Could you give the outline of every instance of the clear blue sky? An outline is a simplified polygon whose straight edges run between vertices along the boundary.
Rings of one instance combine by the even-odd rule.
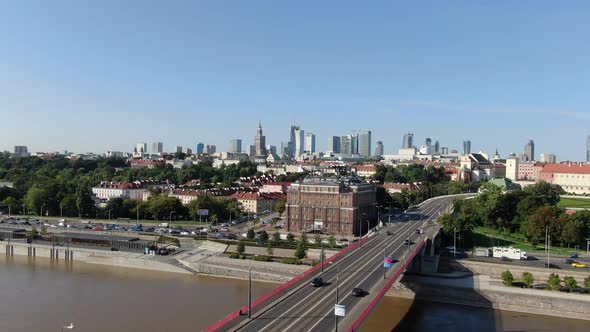
[[[555,152],[559,159],[582,160],[585,156],[585,136],[590,133],[590,19],[590,4],[586,1],[390,1],[363,3],[356,1],[119,1],[20,1],[0,3],[0,150],[12,150],[14,145],[28,145],[31,151],[63,150],[103,152],[107,150],[131,151],[137,141],[163,141],[166,151],[177,145],[193,147],[200,141],[218,146],[218,150],[226,150],[231,137],[243,138],[245,147],[252,142],[259,119],[263,125],[268,142],[278,146],[288,139],[289,126],[296,123],[318,135],[317,148],[325,150],[329,135],[344,135],[355,129],[372,129],[374,141],[383,140],[386,154],[398,150],[404,132],[413,131],[418,144],[428,137],[452,148],[460,148],[463,138],[471,139],[474,150],[521,152],[529,137],[536,141],[536,153]]]

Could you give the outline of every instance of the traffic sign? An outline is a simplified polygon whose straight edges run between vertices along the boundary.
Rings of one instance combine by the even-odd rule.
[[[392,263],[390,262],[384,262],[384,268],[390,268],[392,267]]]
[[[346,311],[346,306],[344,305],[335,304],[335,315],[341,317],[345,317]]]

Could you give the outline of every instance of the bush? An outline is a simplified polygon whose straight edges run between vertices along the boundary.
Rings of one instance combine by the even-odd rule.
[[[501,274],[501,277],[505,286],[512,286],[512,282],[514,281],[514,278],[512,274],[509,270],[505,271]]]
[[[234,259],[239,259],[241,255],[238,253],[231,253],[229,257],[229,258]]]
[[[294,241],[294,235],[292,233],[288,233],[287,236],[287,241],[290,246]]]
[[[572,289],[577,288],[577,283],[574,277],[570,276],[566,276],[563,281],[566,288],[567,288],[571,291]]]
[[[528,272],[523,272],[522,277],[523,282],[527,285],[528,288],[530,288],[533,286],[534,282],[534,278],[532,274]]]
[[[239,254],[243,254],[245,251],[245,246],[244,241],[240,240],[239,240],[237,244],[237,246],[236,250]]]
[[[271,257],[269,256],[254,256],[253,259],[255,261],[269,262],[271,261]]]
[[[590,277],[586,278],[584,280],[584,285],[586,288],[590,288]]]
[[[301,264],[300,260],[294,257],[288,257],[286,258],[282,258],[280,262],[284,264],[288,264],[299,265]]]
[[[558,274],[556,274],[552,273],[549,277],[547,282],[548,286],[551,290],[560,290],[561,286],[561,279],[560,279]]]
[[[301,242],[298,243],[296,250],[294,254],[295,258],[299,259],[303,259],[306,255],[306,251],[305,253],[306,248],[305,243],[301,241]]]

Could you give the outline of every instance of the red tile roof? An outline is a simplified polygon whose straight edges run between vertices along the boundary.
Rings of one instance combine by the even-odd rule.
[[[566,164],[546,164],[540,172],[543,173],[554,173],[575,174],[590,174],[590,164],[582,164],[580,163],[576,164],[568,163]]]

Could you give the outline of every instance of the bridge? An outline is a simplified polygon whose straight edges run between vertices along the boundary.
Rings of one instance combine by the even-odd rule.
[[[249,309],[247,305],[202,331],[254,331],[258,332],[289,331],[356,331],[392,285],[407,270],[436,270],[437,261],[436,257],[431,257],[434,253],[433,241],[439,233],[439,226],[432,221],[444,212],[450,210],[454,196],[444,196],[427,200],[418,207],[407,210],[405,220],[387,226],[342,250],[337,254],[253,302]],[[310,286],[310,281],[316,277],[321,277],[325,284],[321,287],[315,288]],[[388,269],[384,269],[384,259],[387,255],[394,258],[394,265]],[[353,297],[351,291],[357,287],[367,292],[361,297]],[[335,315],[336,303],[346,310],[342,318]],[[423,233],[417,232],[421,228]]]

